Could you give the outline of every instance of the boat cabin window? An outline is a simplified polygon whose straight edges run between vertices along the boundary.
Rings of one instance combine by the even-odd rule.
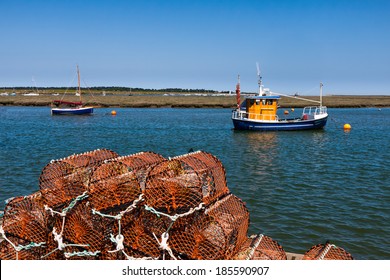
[[[259,105],[260,104],[260,100],[256,100],[256,105]]]

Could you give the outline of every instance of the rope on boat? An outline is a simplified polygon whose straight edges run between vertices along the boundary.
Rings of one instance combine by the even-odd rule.
[[[16,260],[18,260],[18,252],[22,250],[28,250],[33,248],[38,247],[44,246],[45,242],[38,243],[32,242],[27,245],[19,245],[17,246],[11,241],[7,238],[4,230],[1,224],[0,226],[0,233],[2,236],[4,240],[5,240],[15,249],[16,253]]]
[[[337,248],[337,246],[333,244],[328,243],[325,248],[321,254],[318,258],[318,260],[324,260],[325,257],[329,251],[333,248]]]
[[[261,237],[259,238],[251,249],[246,259],[247,260],[253,259],[252,258],[253,256],[255,251],[256,251],[257,248],[260,244],[264,236],[263,234],[260,234],[261,235],[257,237]]]
[[[156,259],[155,259],[151,257],[147,257],[137,258],[129,256],[126,254],[124,255],[126,256],[128,260],[158,260]]]
[[[66,258],[69,258],[75,256],[81,257],[90,256],[95,256],[99,254],[100,253],[102,252],[98,251],[92,252],[88,251],[85,250],[81,252],[75,252],[71,253],[65,252],[64,254]]]
[[[152,207],[150,207],[147,205],[145,205],[145,210],[150,212],[158,216],[158,217],[163,216],[168,217],[173,222],[175,222],[178,218],[187,216],[192,214],[196,211],[198,211],[204,208],[205,204],[204,203],[200,203],[197,207],[193,208],[190,208],[190,210],[188,212],[181,214],[170,215],[163,212],[160,212],[156,210]]]
[[[51,215],[54,216],[54,214],[57,214],[61,216],[61,217],[65,217],[68,211],[69,212],[77,203],[77,202],[82,200],[88,197],[87,192],[86,190],[85,192],[74,199],[71,202],[68,206],[68,207],[65,208],[60,212],[55,211],[51,208],[47,206],[49,205],[44,205],[44,207],[46,211],[50,211]]]
[[[117,220],[121,220],[121,219],[126,213],[130,212],[134,209],[135,209],[138,203],[144,200],[143,198],[144,194],[140,194],[139,198],[133,201],[133,203],[124,210],[119,213],[116,215],[111,215],[105,214],[100,212],[95,209],[92,209],[92,213],[95,214],[97,214],[103,217],[116,219]]]
[[[123,235],[119,233],[118,235],[114,237],[111,233],[110,236],[110,240],[114,243],[116,244],[116,250],[108,251],[110,253],[114,253],[120,251],[121,251],[124,256],[125,256],[127,260],[155,260],[155,259],[150,257],[136,258],[129,256],[124,250],[124,244],[123,246],[124,237]]]
[[[108,251],[110,253],[118,252],[119,251],[123,251],[124,247],[123,243],[124,241],[124,237],[121,233],[120,226],[119,228],[119,232],[114,238],[114,235],[110,234],[111,237],[110,238],[111,241],[116,244],[116,250]],[[120,221],[119,222],[120,224]]]
[[[67,247],[88,247],[91,245],[87,244],[67,244],[63,242],[63,235],[66,217],[67,213],[80,201],[88,197],[86,190],[84,193],[78,196],[70,202],[71,203],[60,212],[54,210],[46,205],[44,205],[44,209],[47,211],[51,211],[50,212],[53,217],[55,213],[56,214],[62,217],[62,224],[60,233],[57,233],[56,228],[57,227],[53,227],[52,233],[54,237],[54,241],[56,241],[58,245],[56,249],[53,250],[45,255],[41,257],[41,259],[45,258],[53,253],[58,250],[62,251],[64,249]]]
[[[169,247],[168,243],[169,235],[168,231],[164,232],[161,236],[161,240],[160,242],[153,231],[153,235],[159,245],[159,249],[160,247],[164,252],[167,251],[171,257],[175,260],[177,260],[177,259],[174,255],[171,248]],[[163,255],[163,259],[165,259],[165,252]]]
[[[163,250],[164,252],[167,251],[172,258],[176,260],[178,259],[173,255],[172,249],[169,247],[168,243],[169,235],[169,231],[175,221],[179,218],[187,216],[192,214],[197,211],[199,211],[204,208],[205,204],[204,203],[200,203],[197,207],[192,208],[188,211],[184,213],[180,214],[170,215],[156,210],[152,207],[145,205],[145,210],[150,212],[154,214],[158,217],[163,216],[167,217],[172,221],[168,228],[161,236],[161,241],[157,238],[154,232],[153,231],[153,235],[155,239],[159,245],[159,248]],[[165,259],[165,252],[163,255],[163,259]]]
[[[118,220],[118,234],[114,237],[111,233],[110,235],[110,239],[115,245],[116,243],[116,249],[111,251],[107,251],[110,253],[114,253],[120,251],[127,257],[125,258],[129,258],[129,257],[124,251],[124,237],[121,233],[121,220],[124,215],[129,212],[130,212],[137,207],[138,203],[142,202],[144,200],[143,198],[144,194],[140,194],[139,198],[134,200],[132,204],[115,216],[102,213],[94,209],[92,209],[92,213],[95,214],[102,216],[100,217],[110,218]]]

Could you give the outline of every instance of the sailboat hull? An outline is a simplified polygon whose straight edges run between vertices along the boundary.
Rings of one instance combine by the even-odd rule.
[[[93,107],[84,107],[82,108],[52,108],[51,111],[52,115],[88,115],[93,114]]]

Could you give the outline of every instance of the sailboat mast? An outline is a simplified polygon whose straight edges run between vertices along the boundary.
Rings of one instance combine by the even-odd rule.
[[[322,106],[322,94],[323,84],[324,83],[320,82],[320,106]]]
[[[80,82],[80,78],[79,67],[77,64],[77,68],[78,82],[78,92],[80,99],[80,103],[81,101],[81,93]]]

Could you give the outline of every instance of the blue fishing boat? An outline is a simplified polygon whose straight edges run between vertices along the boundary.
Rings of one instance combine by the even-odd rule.
[[[77,65],[78,86],[76,94],[77,97],[78,95],[80,99],[78,102],[59,100],[54,100],[52,103],[51,110],[51,114],[54,115],[88,115],[93,114],[93,107],[84,107],[83,104],[81,97],[80,78],[79,68]]]
[[[295,118],[280,118],[277,113],[278,107],[279,107],[278,102],[281,99],[280,94],[274,95],[268,89],[264,89],[262,83],[259,69],[258,67],[259,85],[259,91],[257,95],[247,97],[241,104],[240,99],[240,82],[239,80],[236,88],[237,100],[237,109],[233,110],[232,115],[233,124],[235,129],[240,130],[274,131],[283,130],[301,130],[320,129],[325,126],[328,118],[327,107],[322,105],[322,90],[323,84],[320,83],[320,106],[312,106],[304,107],[301,117]],[[317,102],[315,101],[295,96],[293,98],[303,99],[312,102]]]

